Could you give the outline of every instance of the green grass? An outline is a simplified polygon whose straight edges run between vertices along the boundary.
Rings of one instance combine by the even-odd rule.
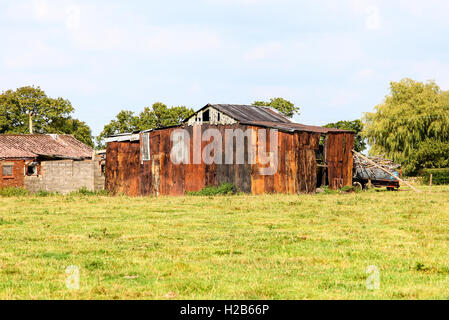
[[[394,192],[366,192],[354,194],[287,195],[202,197],[198,196],[147,198],[111,197],[79,194],[38,197],[30,196],[0,197],[0,299],[435,299],[449,299],[449,187],[433,187],[432,193],[416,194],[410,191]],[[366,268],[372,264],[381,270],[381,288],[377,292],[366,289]],[[80,289],[74,292],[66,288],[66,268],[73,265],[80,268]]]
[[[209,196],[232,195],[237,193],[237,191],[234,185],[227,183],[225,183],[220,186],[216,187],[212,186],[211,187],[207,187],[198,192],[192,192],[188,193],[188,195],[193,196]]]

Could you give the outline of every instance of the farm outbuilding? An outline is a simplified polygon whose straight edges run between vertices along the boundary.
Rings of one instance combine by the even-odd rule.
[[[101,158],[96,155],[93,149],[79,141],[74,137],[70,135],[44,134],[5,134],[0,136],[0,188],[9,187],[20,187],[25,188],[32,192],[44,191],[66,193],[77,190],[84,187],[90,190],[103,190],[105,181],[101,166]]]
[[[208,104],[178,126],[112,136],[106,139],[107,144],[105,173],[107,190],[133,196],[164,195],[181,195],[194,191],[199,191],[208,186],[219,186],[225,183],[231,183],[241,191],[254,194],[275,193],[315,193],[318,186],[328,185],[333,189],[352,185],[353,153],[354,132],[294,123],[272,108],[244,105]],[[180,149],[177,141],[183,142]]]

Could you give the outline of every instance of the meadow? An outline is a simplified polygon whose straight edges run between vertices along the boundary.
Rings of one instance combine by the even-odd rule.
[[[405,189],[399,192],[373,191],[350,194],[235,196],[198,196],[147,198],[70,195],[0,197],[0,299],[449,299],[449,187],[433,187],[431,194],[425,186],[420,188],[425,191],[420,195]],[[380,271],[380,290],[369,290],[366,285],[368,266],[376,266]],[[66,268],[75,265],[79,271],[79,290],[68,289]]]

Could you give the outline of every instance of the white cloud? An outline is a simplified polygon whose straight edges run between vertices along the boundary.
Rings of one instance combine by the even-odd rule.
[[[250,91],[251,95],[254,99],[267,100],[274,97],[283,97],[293,102],[297,101],[301,101],[301,98],[304,94],[304,88],[295,88],[287,86],[275,85],[261,85],[259,86],[250,86]]]
[[[169,27],[163,28],[159,27],[157,28],[149,28],[147,35],[143,36],[144,45],[144,49],[149,52],[159,51],[163,51],[167,53],[173,53],[192,52],[205,50],[209,51],[221,47],[221,40],[215,32],[198,28],[186,27]]]
[[[43,0],[34,0],[33,3],[33,10],[34,14],[37,19],[46,19],[49,15],[50,11],[49,6],[47,1]]]
[[[70,29],[71,33],[70,38],[77,49],[84,51],[97,51],[120,50],[131,50],[136,49],[135,45],[131,45],[131,40],[123,30],[119,27],[96,24],[92,24],[87,21],[86,23]]]
[[[437,84],[441,85],[442,89],[446,90],[449,89],[449,62],[434,60],[407,60],[398,64],[398,70],[402,70],[404,76],[410,77],[420,81],[435,80]]]
[[[32,21],[41,23],[52,22],[60,22],[64,20],[64,9],[66,6],[64,1],[51,2],[51,5],[48,0],[31,0],[27,1],[14,1],[13,3],[6,7],[6,16],[10,19],[16,21],[24,21],[28,22]]]
[[[46,0],[32,0],[11,4],[7,10],[7,17],[13,21],[24,23],[31,23],[35,25],[34,29],[42,31],[40,38],[44,41],[50,38],[52,33],[59,32],[59,37],[63,32],[65,41],[69,40],[71,45],[80,50],[87,51],[124,51],[128,52],[165,55],[194,52],[215,49],[221,46],[221,41],[219,35],[211,29],[201,28],[196,26],[182,25],[156,26],[145,20],[138,20],[139,15],[134,12],[124,12],[120,10],[121,7],[97,4],[85,4],[75,5],[67,0],[50,2]]]
[[[446,13],[449,9],[449,1],[427,0],[397,0],[391,3],[384,0],[321,0],[283,1],[281,5],[275,0],[206,0],[183,6],[154,1],[130,5],[125,1],[106,1],[68,0],[13,0],[4,2],[0,15],[4,25],[0,30],[4,45],[0,51],[0,88],[5,89],[28,84],[40,85],[56,95],[90,96],[84,102],[85,120],[97,116],[90,115],[92,108],[104,109],[103,116],[111,105],[115,106],[114,112],[128,105],[137,107],[156,99],[181,104],[190,103],[197,106],[214,99],[218,102],[250,102],[254,99],[266,99],[281,96],[303,106],[300,122],[320,124],[353,116],[371,108],[383,98],[389,81],[409,77],[422,81],[434,78],[443,89],[449,89],[449,68],[445,56],[448,46],[443,35],[448,26]],[[98,115],[98,127],[104,121]]]
[[[11,39],[11,37],[7,39],[8,47],[0,54],[0,58],[5,68],[18,70],[29,69],[48,69],[63,68],[71,65],[75,58],[71,53],[56,47],[52,47],[48,45],[43,41],[37,39],[28,41],[25,46],[22,45],[20,39]]]
[[[354,79],[357,80],[370,80],[376,77],[377,75],[376,71],[372,69],[366,68],[368,69],[364,69],[360,70],[355,74]]]
[[[424,1],[420,0],[397,0],[400,10],[408,12],[416,16],[425,16],[430,17],[433,19],[438,18],[436,19],[444,18],[447,22],[447,11],[449,11],[449,2],[442,0],[428,0]]]
[[[248,5],[246,6],[253,5],[260,5],[270,3],[280,3],[281,1],[285,2],[285,0],[203,0],[204,2],[213,4],[230,5]]]
[[[293,120],[300,123],[315,125],[323,125],[331,122],[335,122],[346,118],[349,119],[359,117],[361,112],[358,110],[354,111],[350,108],[355,104],[359,104],[363,96],[362,92],[357,91],[352,88],[339,87],[338,85],[326,85],[279,86],[268,85],[264,86],[250,86],[246,88],[253,100],[268,100],[273,97],[282,97],[294,103],[295,105],[300,107],[300,116],[295,116]]]
[[[118,27],[105,23],[99,23],[91,21],[83,21],[82,27],[72,28],[71,35],[75,41],[76,46],[81,50],[108,51],[117,51],[141,54],[158,55],[178,55],[184,53],[189,53],[214,50],[221,46],[221,40],[217,33],[211,31],[189,26],[169,27],[139,26]]]
[[[244,61],[252,64],[269,66],[274,64],[277,67],[282,66],[287,69],[291,69],[297,66],[306,66],[311,63],[332,68],[340,68],[343,64],[352,63],[364,56],[359,41],[353,37],[339,34],[322,34],[320,35],[309,36],[302,39],[296,39],[263,43],[249,49],[243,54]]]
[[[251,49],[247,52],[245,53],[244,58],[247,60],[261,60],[273,58],[277,57],[283,54],[285,49],[283,45],[279,42],[268,42],[256,47]]]
[[[123,62],[123,53],[136,59],[142,59],[151,56],[163,57],[170,56],[180,56],[194,53],[200,55],[203,51],[208,53],[222,46],[222,41],[218,33],[212,29],[197,26],[181,25],[155,26],[145,20],[139,20],[139,15],[134,12],[122,12],[119,7],[87,4],[74,5],[67,1],[30,0],[30,1],[13,2],[7,9],[6,14],[7,18],[15,23],[26,24],[27,27],[12,29],[8,31],[0,30],[0,35],[4,39],[5,47],[0,53],[0,65],[10,70],[41,70],[45,68],[50,71],[71,68],[74,62],[82,63],[84,67],[90,64],[96,69],[108,69],[104,66]],[[94,54],[98,56],[105,55],[93,63],[88,59]],[[118,24],[118,19],[123,22]]]
[[[330,98],[328,104],[333,107],[345,107],[349,106],[355,102],[353,101],[355,101],[360,98],[360,92],[354,90],[348,89],[341,89],[334,92],[333,91],[333,95],[329,94]]]

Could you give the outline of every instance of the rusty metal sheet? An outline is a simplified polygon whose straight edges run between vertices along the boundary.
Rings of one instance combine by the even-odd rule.
[[[352,151],[354,140],[354,135],[350,133],[332,133],[328,135],[327,142],[327,154],[328,178],[329,186],[333,189],[337,189],[346,186],[352,185],[352,178],[353,158]]]
[[[210,142],[204,141],[199,141],[202,150],[194,150],[194,139],[200,139],[203,132],[212,126],[207,125],[199,126],[185,126],[190,135],[190,164],[173,164],[170,159],[172,144],[170,140],[171,132],[177,128],[169,128],[151,132],[150,137],[150,145],[151,161],[141,161],[139,142],[112,142],[108,144],[106,166],[106,188],[114,193],[122,192],[129,195],[180,195],[190,191],[198,191],[207,186],[218,186],[226,182],[231,183],[244,192],[250,192],[254,194],[275,193],[311,193],[315,191],[317,180],[317,168],[315,156],[315,150],[319,147],[320,133],[316,132],[279,132],[278,139],[278,170],[274,175],[268,176],[260,175],[259,169],[267,166],[262,164],[258,161],[252,165],[248,163],[248,151],[250,146],[263,147],[258,140],[258,131],[263,127],[236,124],[225,126],[213,126],[221,132],[223,139],[223,150],[225,150],[225,129],[254,129],[254,134],[249,142],[245,138],[245,164],[235,164],[224,164],[224,155],[222,164],[214,164],[206,165],[201,157],[203,149]],[[351,151],[354,137],[352,133],[338,133],[328,134],[326,149],[328,165],[328,177],[330,185],[334,188],[352,183],[352,155]],[[266,151],[269,152],[270,142],[266,141]],[[195,157],[201,160],[199,164],[193,163]],[[234,142],[234,157],[237,150]]]
[[[108,144],[105,172],[106,180],[106,188],[115,194],[122,193],[133,196],[138,195],[139,185],[140,161],[140,146],[139,142],[113,142]]]

